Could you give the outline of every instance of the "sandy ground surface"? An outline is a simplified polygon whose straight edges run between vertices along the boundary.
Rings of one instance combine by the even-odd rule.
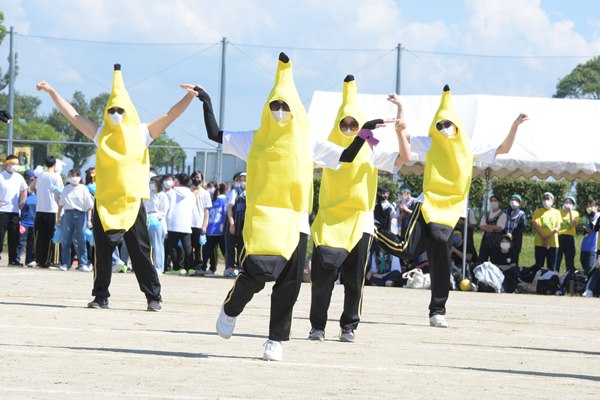
[[[228,279],[170,276],[162,276],[164,307],[161,313],[149,313],[133,274],[113,274],[111,310],[94,310],[83,308],[91,298],[92,274],[9,267],[0,266],[0,399],[296,399],[384,399],[409,398],[480,399],[518,398],[539,399],[557,398],[600,399],[600,300],[588,298],[451,292],[448,308],[449,329],[429,328],[427,316],[428,290],[365,287],[363,318],[355,343],[341,343],[337,339],[344,290],[338,285],[334,290],[325,343],[305,340],[309,329],[310,284],[304,284],[294,314],[292,341],[284,343],[284,361],[268,363],[260,359],[268,325],[270,286],[255,296],[239,319],[234,337],[226,341],[217,336],[213,328],[222,302],[233,281]]]

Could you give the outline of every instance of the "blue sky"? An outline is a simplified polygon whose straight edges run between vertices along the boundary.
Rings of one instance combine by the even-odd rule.
[[[206,87],[218,112],[221,38],[228,37],[224,128],[230,130],[257,129],[265,99],[272,85],[278,52],[285,51],[292,59],[297,87],[307,109],[314,90],[339,91],[345,74],[355,74],[360,92],[385,94],[395,90],[396,44],[402,43],[401,95],[438,94],[445,83],[449,83],[454,94],[483,94],[543,97],[552,97],[558,80],[577,65],[600,53],[600,6],[588,0],[464,0],[399,1],[387,0],[301,0],[279,1],[257,0],[168,0],[4,0],[0,8],[4,13],[4,25],[15,28],[19,67],[16,88],[23,93],[42,96],[42,111],[47,112],[53,107],[50,99],[35,91],[34,85],[38,80],[46,79],[68,99],[76,89],[90,98],[110,89],[113,63],[122,63],[125,82],[142,120],[148,121],[163,113],[185,93],[177,87],[181,83],[199,83]],[[200,103],[195,102],[167,132],[193,155],[194,149],[212,147],[204,131]],[[7,67],[8,36],[0,47],[0,64],[4,71]]]

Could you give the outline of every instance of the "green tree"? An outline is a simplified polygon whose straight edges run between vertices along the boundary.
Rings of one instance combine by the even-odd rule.
[[[14,129],[15,137],[31,140],[60,141],[61,138],[59,133],[55,131],[52,126],[40,122],[32,121],[26,121],[15,125]],[[47,145],[43,143],[39,144],[21,143],[16,138],[15,142],[15,146],[30,146],[32,150],[31,153],[32,160],[30,162],[31,168],[42,164],[48,153],[56,156],[59,158],[64,146],[59,144]]]
[[[9,75],[8,71],[4,74],[2,74],[2,70],[0,68],[0,91],[4,89],[8,85],[9,81]],[[3,12],[0,11],[0,44],[1,44],[6,34],[6,28],[3,24],[4,18]],[[18,67],[16,61],[16,53],[15,56],[15,77],[18,71]]]
[[[600,99],[600,55],[582,64],[579,64],[573,71],[558,81],[556,92],[553,97],[558,98],[598,99]]]
[[[41,101],[38,97],[20,94],[19,91],[15,92],[14,105],[14,120],[17,124],[21,120],[43,122],[44,118],[39,115],[39,106],[41,105]],[[0,109],[8,109],[8,94],[0,94]]]
[[[56,131],[60,133],[63,140],[68,141],[82,143],[80,144],[69,144],[65,145],[63,154],[72,160],[74,168],[81,168],[95,152],[95,146],[91,145],[89,140],[72,125],[57,109],[54,109],[47,118],[47,123],[51,125]],[[109,93],[102,93],[95,97],[88,103],[82,93],[77,91],[73,94],[73,98],[70,102],[79,113],[97,124],[101,125],[105,106],[109,97]]]
[[[185,152],[176,141],[168,137],[166,133],[153,140],[149,148],[151,165],[158,170],[164,169],[165,171],[172,166],[179,170],[178,166],[183,166],[186,158]],[[156,147],[158,146],[174,146],[174,148]]]

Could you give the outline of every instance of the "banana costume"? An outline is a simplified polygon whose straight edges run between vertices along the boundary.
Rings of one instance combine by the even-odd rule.
[[[343,249],[346,255],[355,247],[363,234],[365,214],[374,209],[377,186],[377,170],[371,162],[372,151],[369,146],[363,146],[352,163],[343,163],[339,170],[323,169],[319,197],[319,210],[311,229],[313,240],[317,247],[324,246],[337,249]],[[353,117],[361,127],[367,119],[358,104],[356,84],[354,78],[347,78],[343,87],[343,100],[337,114],[334,126],[327,140],[346,148],[351,144],[354,138],[345,135],[340,131],[339,122],[348,117]]]
[[[307,136],[310,130],[307,116],[296,89],[293,78],[291,61],[286,62],[279,60],[277,68],[275,83],[263,108],[260,128],[256,132],[247,158],[246,215],[243,233],[246,256],[251,264],[275,263],[277,270],[282,269],[298,246],[301,212],[312,209],[312,182],[313,170],[312,153]],[[284,125],[273,118],[269,106],[272,101],[284,101],[288,105],[293,118]]]
[[[147,180],[149,173],[149,159],[148,150],[140,133],[140,121],[136,110],[125,88],[119,64],[115,66],[112,91],[105,108],[104,117],[104,123],[97,140],[98,146],[96,157],[96,208],[105,231],[116,230],[122,230],[126,231],[133,226],[138,214],[141,199],[149,199]],[[125,109],[123,121],[117,126],[110,122],[108,110],[114,107]]]

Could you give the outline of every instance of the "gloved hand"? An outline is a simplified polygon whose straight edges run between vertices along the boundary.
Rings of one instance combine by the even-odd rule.
[[[3,122],[8,124],[9,123],[12,121],[12,116],[7,112],[3,110],[0,110],[0,120]]]

